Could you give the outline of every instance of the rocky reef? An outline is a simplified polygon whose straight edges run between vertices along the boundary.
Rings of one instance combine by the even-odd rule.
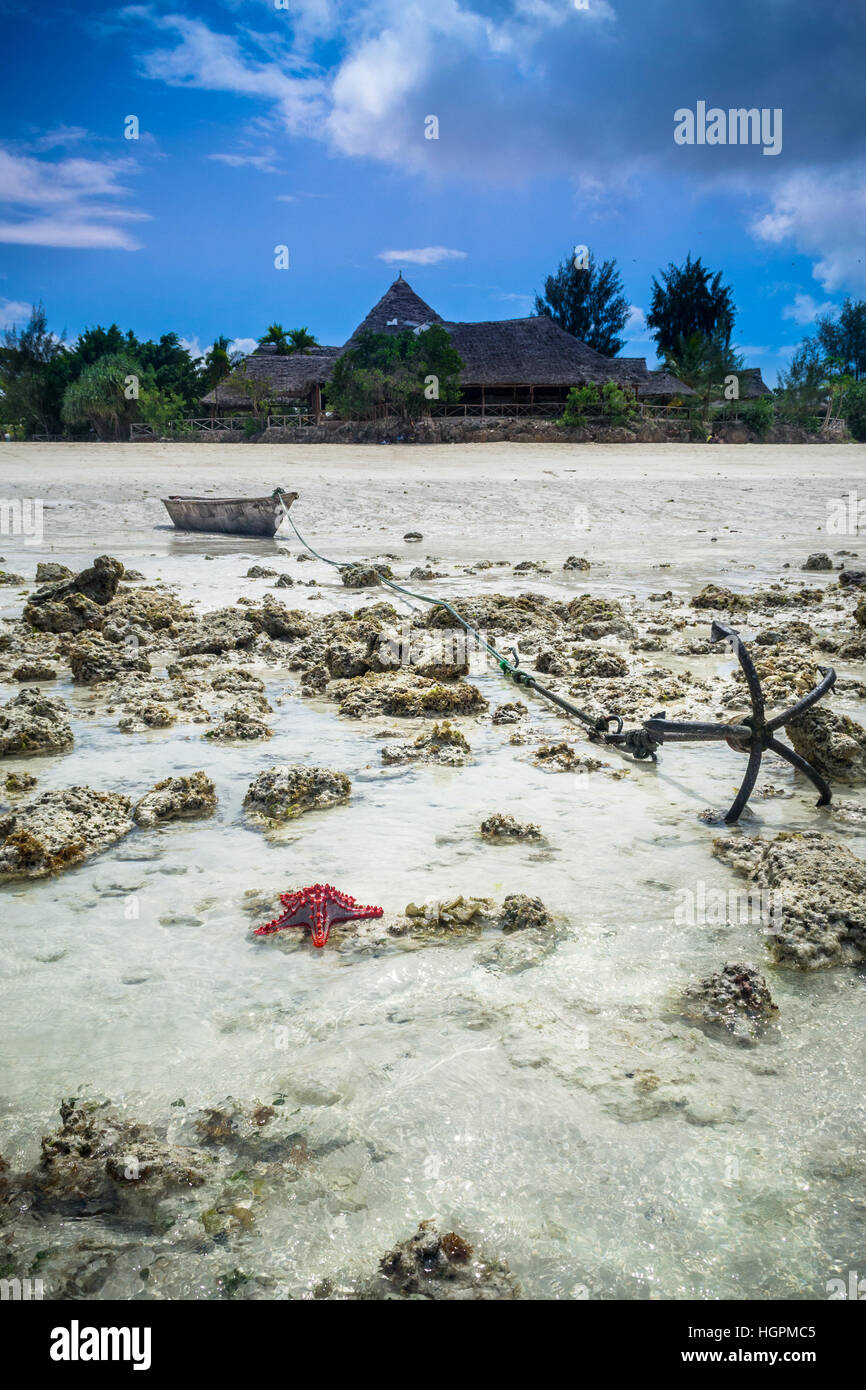
[[[167,778],[159,782],[136,803],[133,812],[133,819],[142,827],[148,828],[173,820],[205,817],[213,813],[218,802],[213,782],[202,770],[188,775]]]
[[[130,799],[120,794],[98,792],[84,786],[45,791],[26,804],[0,816],[0,882],[18,878],[40,878],[56,874],[83,862],[123,837],[133,828]]]
[[[38,1208],[76,1216],[106,1214],[123,1211],[132,1216],[180,1190],[201,1186],[206,1180],[208,1164],[203,1154],[161,1141],[151,1127],[124,1116],[103,1102],[78,1103],[72,1098],[60,1104],[61,1127],[43,1138],[41,1159],[25,1185]]]
[[[347,802],[351,793],[351,781],[344,773],[323,767],[294,764],[281,764],[259,773],[250,786],[244,799],[244,806],[250,813],[270,823],[285,822],[313,810],[322,810]]]
[[[32,594],[24,610],[24,618],[35,630],[57,633],[77,632],[89,627],[100,626],[103,618],[99,611],[114,598],[124,569],[121,561],[109,556],[101,556],[96,559],[92,566],[71,577],[46,585]]]
[[[778,895],[768,939],[769,952],[780,965],[807,970],[862,963],[866,957],[866,863],[833,837],[819,831],[780,834],[775,840],[740,838],[714,840],[714,854],[732,866],[758,888]]]
[[[336,681],[331,692],[338,703],[340,713],[355,718],[368,717],[378,714],[420,717],[435,715],[457,715],[478,713],[487,709],[487,702],[476,686],[461,679],[444,684],[402,668],[397,672],[369,673],[349,681]]]
[[[387,1252],[381,1259],[378,1274],[354,1295],[364,1301],[415,1300],[512,1300],[521,1298],[522,1292],[519,1284],[505,1263],[487,1258],[475,1251],[468,1241],[455,1232],[441,1233],[434,1220],[421,1221],[417,1233]]]
[[[16,755],[21,756],[62,752],[73,746],[73,735],[68,720],[68,709],[61,700],[48,698],[39,691],[25,688],[0,708],[0,757]]]
[[[784,727],[794,749],[828,779],[853,784],[866,783],[866,730],[851,717],[837,713],[823,705],[816,705]]]
[[[774,1019],[778,1010],[772,999],[766,980],[751,964],[725,964],[722,969],[703,979],[691,983],[683,990],[683,1014],[712,1029],[729,1033],[740,1041],[753,1042]]]
[[[541,839],[541,830],[533,823],[520,823],[512,815],[505,813],[494,813],[484,819],[480,827],[480,833],[485,839],[494,840],[536,840]]]
[[[381,751],[381,759],[387,766],[415,762],[435,763],[446,766],[464,766],[471,756],[471,748],[465,736],[446,719],[439,723],[434,723],[430,731],[419,735],[414,741],[387,745]]]

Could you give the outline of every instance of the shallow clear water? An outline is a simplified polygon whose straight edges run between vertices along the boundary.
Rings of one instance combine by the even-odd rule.
[[[767,972],[781,1018],[777,1032],[752,1048],[709,1037],[671,1014],[673,991],[728,960],[764,961],[761,927],[748,922],[682,924],[674,911],[682,891],[742,885],[711,853],[713,836],[821,826],[864,855],[865,837],[822,816],[788,766],[766,763],[764,778],[794,796],[754,800],[739,832],[707,827],[697,813],[729,803],[742,767],[728,748],[666,749],[656,767],[630,763],[627,777],[544,773],[508,742],[512,727],[462,721],[475,757],[466,768],[381,768],[377,732],[401,721],[345,721],[330,702],[300,699],[296,673],[263,671],[275,735],[266,745],[213,747],[194,724],[140,735],[122,734],[91,693],[61,682],[52,686],[74,709],[75,751],[62,757],[3,764],[37,772],[41,789],[80,782],[138,797],[163,776],[205,768],[216,783],[220,806],[213,819],[138,832],[62,879],[1,888],[3,1033],[0,1150],[17,1165],[33,1162],[63,1095],[106,1095],[140,1119],[159,1121],[231,1095],[244,1102],[284,1097],[321,1158],[314,1181],[268,1193],[257,1203],[255,1227],[203,1260],[194,1202],[175,1231],[167,1293],[215,1298],[217,1262],[272,1277],[277,1296],[301,1296],[325,1276],[362,1277],[387,1248],[431,1215],[509,1261],[528,1298],[826,1297],[826,1280],[863,1263],[864,972]],[[592,485],[600,535],[574,536],[573,518],[553,518],[548,494],[486,475],[472,484],[483,522],[423,501],[433,482],[412,480],[403,513],[380,475],[340,483],[309,469],[297,522],[315,544],[340,557],[394,551],[398,574],[433,552],[450,572],[470,558],[550,559],[550,579],[495,570],[425,586],[450,594],[492,590],[637,594],[669,587],[685,597],[710,579],[737,587],[779,578],[782,563],[824,546],[803,518],[808,476],[766,498],[739,575],[731,540],[712,545],[696,533],[724,502],[727,525],[746,520],[729,482],[708,480],[671,515],[669,478],[641,507],[624,491],[621,522],[603,477]],[[567,922],[556,949],[531,968],[509,971],[499,935],[377,954],[290,948],[250,940],[242,894],[326,881],[392,912],[414,899],[536,893]],[[174,536],[148,502],[128,503],[120,483],[74,505],[50,555],[77,565],[106,549],[207,608],[268,588],[242,579],[249,564],[289,547],[275,566],[322,583],[313,612],[380,597],[348,594],[323,565],[297,563],[294,536],[271,543]],[[354,788],[349,805],[304,817],[271,840],[247,821],[240,803],[257,771],[281,761],[311,761],[348,772]],[[538,823],[544,842],[485,846],[476,828],[494,810]],[[97,1296],[140,1296],[140,1257],[132,1247]],[[117,1231],[94,1219],[55,1231],[57,1241],[122,1241]],[[533,701],[532,724],[546,733],[574,736],[566,720]],[[39,554],[3,539],[7,566],[29,574]],[[590,575],[561,576],[565,554],[599,552]],[[476,678],[492,705],[516,696],[495,672]],[[728,672],[730,661],[694,660],[695,673]],[[401,532],[420,520],[425,542],[406,547]],[[311,591],[297,587],[277,597],[303,608]],[[555,455],[561,484],[571,455]],[[4,612],[21,602],[2,590]],[[737,451],[712,449],[713,463]]]

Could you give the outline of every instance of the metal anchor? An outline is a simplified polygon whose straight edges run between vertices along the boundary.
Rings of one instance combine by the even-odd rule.
[[[809,778],[819,792],[818,807],[830,804],[832,794],[828,783],[807,760],[774,736],[776,731],[819,701],[835,685],[836,673],[832,667],[818,667],[823,680],[792,707],[768,720],[765,716],[764,696],[756,669],[746,645],[735,631],[715,620],[711,628],[712,641],[728,640],[736,654],[747,683],[753,713],[736,724],[690,721],[669,721],[663,713],[644,721],[641,728],[605,734],[605,741],[626,747],[636,759],[654,758],[656,748],[668,742],[726,741],[734,750],[748,754],[748,763],[739,791],[724,819],[727,824],[734,824],[740,817],[754,788],[764,752],[771,750]]]

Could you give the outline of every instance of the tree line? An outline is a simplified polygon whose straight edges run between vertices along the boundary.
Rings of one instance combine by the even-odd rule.
[[[7,329],[0,344],[0,430],[25,438],[43,435],[81,438],[94,431],[100,439],[128,439],[130,423],[143,420],[159,431],[201,411],[200,398],[234,371],[232,383],[249,401],[253,429],[276,405],[268,379],[243,371],[243,354],[231,352],[229,337],[219,336],[207,353],[194,358],[174,332],[146,341],[116,326],[87,328],[71,346],[48,329],[45,308],[39,303],[22,329]],[[733,341],[737,313],[732,290],[723,277],[689,254],[682,265],[670,264],[653,277],[647,321],[662,366],[697,392],[700,410],[708,417],[712,401],[722,396],[725,381],[744,368]],[[457,401],[462,363],[444,329],[437,324],[419,332],[408,329],[396,334],[367,334],[337,361],[324,395],[328,409],[345,419],[368,419],[390,413],[412,418],[429,410],[431,401]],[[866,302],[846,298],[838,314],[824,314],[798,347],[774,394],[743,406],[757,432],[765,432],[777,417],[815,431],[832,415],[845,417],[855,438],[866,439]],[[613,357],[623,349],[630,308],[615,259],[599,262],[583,248],[561,262],[535,297],[535,309],[603,355]],[[306,327],[287,329],[273,322],[259,340],[279,355],[308,354],[320,346]],[[598,401],[620,418],[629,411],[619,388]],[[577,388],[572,411],[579,420],[593,388]]]
[[[711,270],[689,253],[681,266],[671,263],[653,279],[647,321],[660,363],[677,378],[696,390],[706,415],[712,400],[723,395],[725,379],[742,371],[744,363],[733,342],[736,310],[731,286],[723,283],[723,272]],[[767,430],[775,417],[816,432],[830,416],[844,416],[855,439],[866,440],[866,301],[846,298],[837,316],[829,313],[817,318],[813,335],[803,338],[772,396],[748,403],[758,433]],[[546,314],[562,327],[605,356],[615,356],[621,351],[630,310],[615,259],[598,265],[592,253],[566,258],[544,282],[543,293],[535,296],[535,312]],[[575,397],[576,410],[591,403],[584,388],[580,401]]]

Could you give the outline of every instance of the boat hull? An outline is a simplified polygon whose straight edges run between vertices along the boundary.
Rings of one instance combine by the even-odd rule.
[[[225,534],[273,537],[284,515],[298,494],[277,489],[271,496],[248,498],[234,498],[173,496],[162,499],[174,526],[177,530]]]

